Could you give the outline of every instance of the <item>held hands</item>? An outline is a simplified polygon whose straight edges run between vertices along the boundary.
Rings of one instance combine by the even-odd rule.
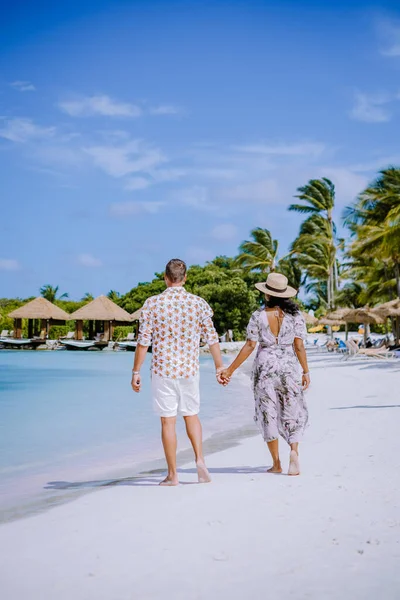
[[[218,383],[224,386],[227,386],[230,381],[232,374],[229,369],[230,368],[218,368],[216,372],[216,375]]]
[[[132,376],[131,384],[133,391],[137,393],[140,392],[141,386],[141,377],[139,373],[133,373]]]

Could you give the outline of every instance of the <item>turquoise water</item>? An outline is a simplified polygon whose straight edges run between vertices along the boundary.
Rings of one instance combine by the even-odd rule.
[[[135,395],[129,386],[133,354],[121,352],[74,352],[4,351],[0,353],[0,509],[7,518],[15,513],[21,514],[45,503],[50,504],[61,494],[54,482],[70,481],[76,482],[105,477],[138,473],[145,463],[162,456],[159,434],[159,421],[152,412],[150,394],[149,355],[143,371],[143,392]],[[252,421],[252,405],[248,382],[245,376],[238,376],[228,390],[216,384],[212,359],[206,357],[201,359],[201,384],[202,406],[201,414],[205,438],[217,433],[243,426]],[[181,450],[189,446],[181,423],[177,431]]]

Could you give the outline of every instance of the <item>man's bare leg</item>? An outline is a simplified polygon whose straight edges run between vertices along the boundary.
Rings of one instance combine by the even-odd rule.
[[[177,448],[176,427],[176,417],[161,417],[162,435],[162,441],[168,468],[168,474],[165,480],[159,484],[163,486],[174,486],[179,484],[176,465],[176,452]]]
[[[267,442],[267,445],[272,457],[273,461],[273,466],[266,472],[273,473],[282,473],[282,469],[279,456],[279,444],[278,439],[277,439],[270,442]]]
[[[197,415],[183,417],[185,418],[186,431],[194,451],[199,483],[207,483],[212,481],[205,463],[202,444],[202,428],[200,420]]]

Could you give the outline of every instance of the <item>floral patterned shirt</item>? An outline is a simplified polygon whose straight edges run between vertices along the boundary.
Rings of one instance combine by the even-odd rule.
[[[196,375],[199,368],[199,349],[201,337],[210,345],[218,343],[218,336],[212,321],[213,311],[205,300],[195,295],[189,293],[181,286],[167,288],[162,294],[148,298],[142,308],[139,329],[138,344],[145,346],[152,345],[152,372],[160,376],[174,379],[179,378],[188,378]]]

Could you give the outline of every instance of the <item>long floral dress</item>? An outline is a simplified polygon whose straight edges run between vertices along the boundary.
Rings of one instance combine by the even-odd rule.
[[[305,339],[307,332],[304,320],[300,312],[294,316],[285,313],[277,339],[271,332],[266,311],[261,309],[253,313],[247,328],[247,339],[259,342],[257,353],[254,363],[252,375],[255,404],[255,419],[261,430],[264,440],[268,442],[277,439],[279,434],[283,437],[288,444],[299,442],[301,438],[308,421],[308,412],[301,384],[300,366],[293,345],[295,337]]]

